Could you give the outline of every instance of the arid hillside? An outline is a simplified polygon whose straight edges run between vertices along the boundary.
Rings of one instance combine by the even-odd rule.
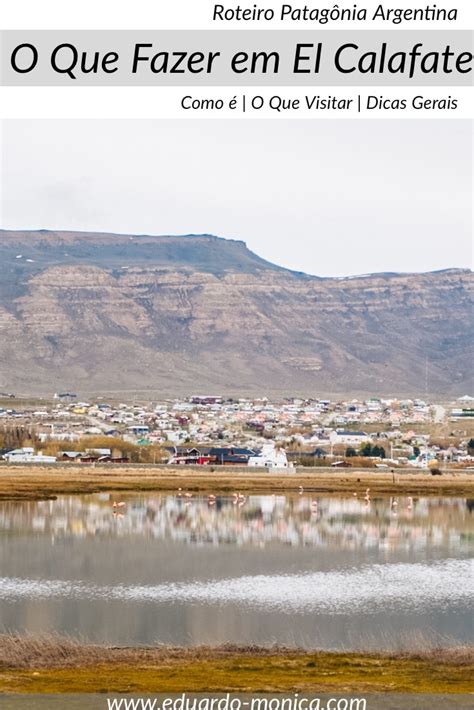
[[[472,390],[473,353],[472,314],[472,272],[456,269],[424,274],[381,274],[341,279],[313,277],[280,268],[254,255],[243,242],[207,235],[161,236],[112,235],[65,232],[0,232],[0,391],[45,394],[64,390],[82,393],[148,393],[153,396],[204,392],[236,394],[353,394],[460,395]]]

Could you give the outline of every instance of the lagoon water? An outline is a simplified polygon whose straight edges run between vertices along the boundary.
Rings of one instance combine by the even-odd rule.
[[[0,631],[68,634],[95,642],[122,645],[162,643],[184,645],[235,643],[244,644],[279,644],[331,649],[396,648],[431,643],[473,643],[472,589],[473,579],[474,501],[458,498],[373,498],[369,503],[357,497],[251,496],[239,503],[230,497],[217,498],[214,504],[205,497],[184,498],[172,495],[126,495],[124,507],[113,508],[114,495],[63,496],[54,501],[0,503]]]

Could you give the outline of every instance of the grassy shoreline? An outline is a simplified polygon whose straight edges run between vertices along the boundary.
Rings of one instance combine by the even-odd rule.
[[[208,468],[158,467],[97,466],[91,467],[69,465],[61,466],[0,466],[0,501],[50,499],[62,494],[86,494],[102,492],[176,492],[178,488],[196,493],[212,493],[229,494],[235,491],[259,493],[296,493],[301,485],[307,494],[351,495],[355,492],[359,494],[369,487],[372,495],[461,496],[474,496],[474,474],[452,471],[444,473],[440,476],[433,476],[428,472],[400,471],[362,470],[358,469],[339,471],[316,468],[300,468],[294,473],[277,473],[258,470],[250,472],[246,469],[217,468],[213,470]]]
[[[224,646],[212,649],[207,647],[181,648],[159,646],[155,648],[111,648],[84,644],[68,639],[0,636],[0,693],[86,693],[115,692],[119,693],[200,692],[388,692],[411,693],[474,693],[474,652],[473,648],[435,649],[416,652],[376,653],[357,653],[310,651],[280,648]]]

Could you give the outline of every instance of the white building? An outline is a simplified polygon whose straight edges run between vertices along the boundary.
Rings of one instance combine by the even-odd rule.
[[[29,447],[24,447],[22,448],[13,450],[5,454],[3,458],[9,463],[40,463],[47,464],[56,462],[56,457],[52,456],[45,456],[40,453],[35,455],[34,449]]]
[[[264,445],[260,454],[255,456],[251,456],[248,461],[248,466],[253,467],[257,467],[277,469],[287,469],[294,466],[288,463],[286,452],[282,449],[277,449],[272,442],[271,444]]]
[[[357,431],[335,430],[330,433],[330,441],[331,445],[357,446],[370,441],[370,436],[364,432]]]

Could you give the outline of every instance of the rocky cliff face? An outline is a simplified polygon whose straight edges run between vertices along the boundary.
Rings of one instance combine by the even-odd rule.
[[[461,394],[472,389],[472,272],[456,270],[417,275],[384,274],[344,279],[321,279],[287,271],[258,258],[240,242],[208,236],[158,237],[38,232],[0,232],[0,389],[42,394],[64,389],[85,392],[177,394],[196,392],[290,394],[382,393],[391,394]]]

